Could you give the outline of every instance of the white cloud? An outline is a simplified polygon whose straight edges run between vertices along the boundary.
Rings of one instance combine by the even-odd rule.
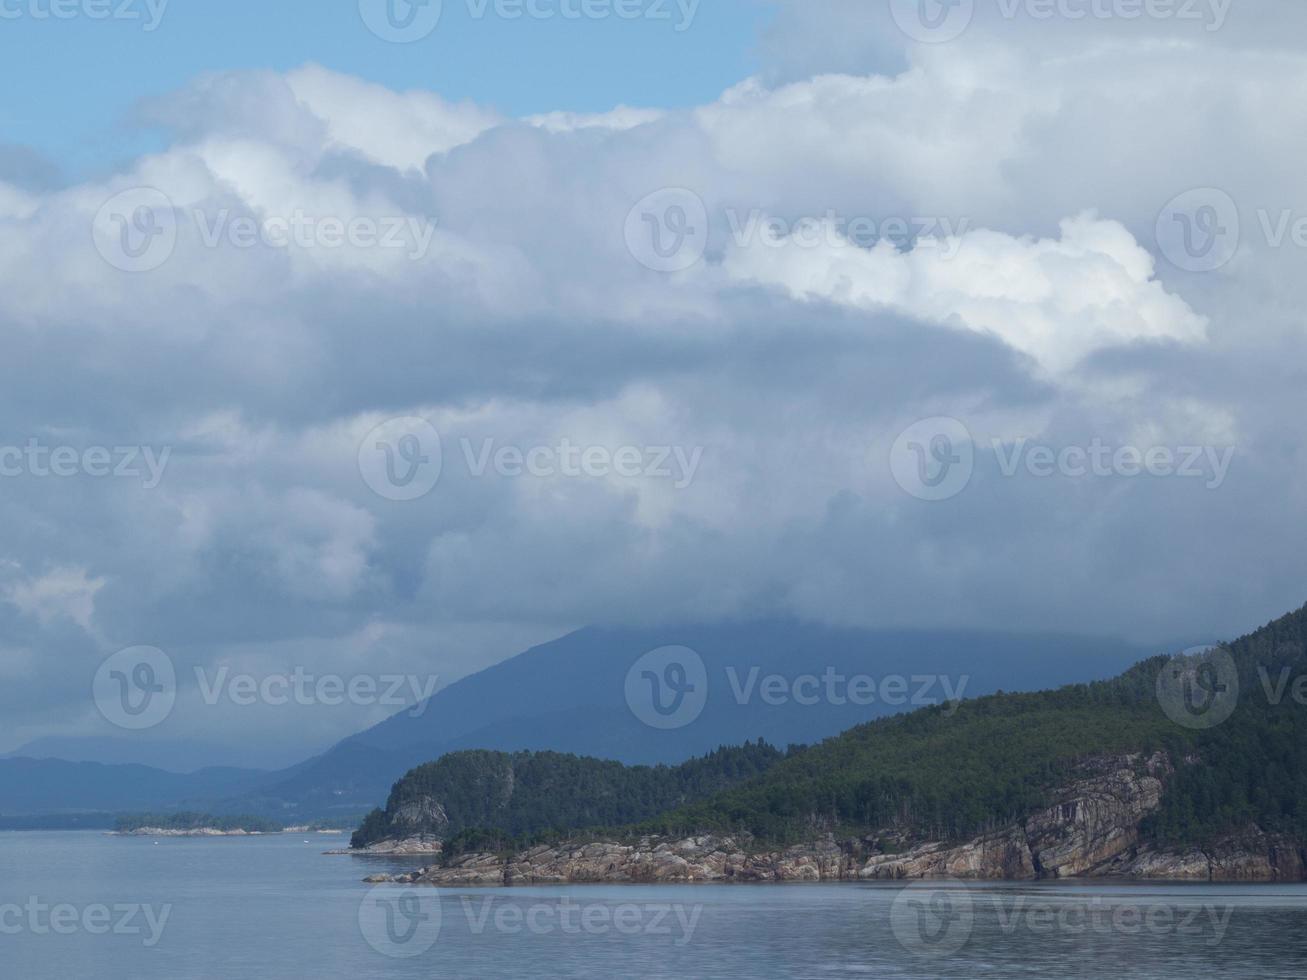
[[[398,93],[318,68],[209,76],[148,110],[172,135],[167,146],[113,173],[56,191],[0,185],[0,391],[5,443],[21,444],[57,423],[84,443],[173,445],[167,477],[154,492],[120,482],[5,480],[5,560],[49,572],[11,576],[0,618],[14,648],[69,651],[63,662],[96,664],[105,644],[162,643],[194,663],[276,647],[321,652],[321,669],[359,654],[370,621],[398,624],[377,653],[410,670],[451,623],[461,631],[460,667],[512,651],[507,638],[539,637],[595,619],[708,617],[763,609],[873,625],[1028,625],[1149,637],[1227,633],[1300,603],[1307,562],[1284,529],[1307,518],[1307,443],[1299,432],[1306,296],[1301,251],[1259,237],[1256,210],[1301,207],[1301,162],[1307,154],[1307,56],[1232,23],[1215,38],[1103,31],[1045,46],[1016,44],[979,22],[964,42],[933,51],[869,40],[852,21],[843,32],[808,2],[791,8],[830,39],[827,50],[797,29],[761,74],[699,109],[548,113],[518,121],[427,93]],[[1186,483],[1004,480],[982,470],[958,499],[932,506],[904,496],[887,471],[889,446],[908,423],[938,414],[966,420],[988,465],[991,438],[1237,446],[1235,465],[1219,493]],[[451,466],[429,498],[403,505],[373,495],[358,474],[358,440],[380,419],[427,416],[458,455],[461,437],[522,445],[575,442],[705,447],[694,485],[679,491],[658,480],[476,479]],[[436,221],[429,249],[419,257],[355,247],[321,250],[205,244],[202,217],[397,217]],[[1243,244],[1229,266],[1203,276],[1168,263],[1151,237],[1160,209],[1180,191],[1219,186],[1246,209]],[[947,219],[956,236],[934,247],[779,247],[733,240],[730,216],[755,212],[793,223],[806,217]],[[152,272],[124,274],[96,253],[90,222],[111,196],[143,183],[167,193],[180,221],[175,250]],[[670,277],[635,260],[623,233],[633,204],[663,187],[689,188],[704,201],[710,232],[703,261]],[[42,712],[61,697],[84,713],[86,678],[40,660],[33,684],[5,690],[4,710]]]
[[[422,170],[428,157],[468,143],[503,120],[494,113],[469,103],[456,104],[445,101],[433,93],[418,91],[395,93],[381,86],[309,65],[288,74],[286,81],[297,98],[315,115],[327,124],[328,148],[345,147],[387,167]]]
[[[773,239],[764,233],[727,254],[726,269],[733,278],[781,286],[797,299],[826,300],[870,310],[886,310],[993,335],[1055,373],[1073,369],[1085,355],[1102,349],[1142,341],[1198,342],[1204,338],[1205,321],[1153,278],[1153,259],[1121,224],[1083,215],[1063,222],[1061,239],[1021,239],[982,229],[946,239],[923,239],[904,252],[885,240],[872,248],[858,248],[830,224],[809,240],[793,235]]]
[[[36,617],[45,624],[58,619],[66,619],[76,624],[89,633],[92,629],[96,595],[105,585],[104,578],[91,578],[85,568],[62,567],[53,569],[41,575],[10,583],[5,589],[5,598],[25,614]]]
[[[525,121],[551,132],[568,132],[586,129],[626,130],[662,119],[666,114],[661,110],[621,106],[602,113],[581,113],[560,111],[545,113],[527,117]]]

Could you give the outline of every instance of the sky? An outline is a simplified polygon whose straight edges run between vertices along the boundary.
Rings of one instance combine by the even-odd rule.
[[[658,0],[645,5],[650,16],[624,19],[610,3],[610,17],[568,18],[581,0],[540,0],[535,8],[554,16],[530,18],[525,4],[445,0],[434,29],[409,43],[390,43],[368,29],[363,6],[352,2],[237,0],[101,0],[111,12],[121,7],[123,17],[53,16],[52,0],[5,0],[0,16],[0,87],[15,95],[0,114],[0,131],[6,141],[36,148],[71,177],[101,173],[130,162],[131,155],[163,144],[133,113],[140,99],[174,92],[205,72],[257,69],[288,71],[310,62],[399,90],[431,90],[452,101],[472,100],[514,116],[555,110],[604,111],[616,105],[682,107],[708,100],[755,70],[758,36],[773,11],[755,0]],[[521,17],[496,15],[499,10],[523,10]]]
[[[230,678],[399,676],[446,682],[587,623],[668,623],[779,614],[857,626],[1058,630],[1165,644],[1231,638],[1307,601],[1303,407],[1307,125],[1307,8],[1278,0],[978,0],[611,2],[488,3],[131,3],[0,1],[0,528],[0,753],[41,737],[122,735],[88,693],[109,657],[145,646],[166,652],[182,706],[147,736],[234,746],[258,736],[292,753],[322,746],[394,711],[383,703],[240,705],[210,692]]]

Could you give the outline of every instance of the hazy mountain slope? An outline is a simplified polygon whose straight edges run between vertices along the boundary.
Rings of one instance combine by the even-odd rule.
[[[1005,634],[958,631],[879,631],[842,629],[789,620],[642,629],[586,629],[541,646],[463,680],[436,694],[420,716],[404,711],[270,782],[256,800],[230,800],[231,809],[274,808],[311,816],[366,810],[384,801],[392,783],[412,767],[459,749],[568,752],[638,764],[677,763],[720,747],[761,738],[777,746],[818,741],[865,721],[914,707],[905,705],[835,703],[822,697],[816,704],[769,704],[760,694],[764,677],[781,674],[789,684],[802,675],[822,676],[828,668],[843,676],[941,675],[968,697],[1000,690],[1030,690],[1113,676],[1149,652],[1118,641],[1049,635]],[[644,724],[626,704],[626,674],[644,653],[669,644],[690,647],[704,659],[708,678],[707,702],[700,718],[681,728],[662,732]],[[927,696],[943,700],[944,687],[936,682]],[[751,690],[742,704],[737,692]],[[910,696],[921,686],[911,682]]]
[[[204,768],[233,768],[255,770],[276,770],[301,761],[302,753],[289,752],[279,746],[253,743],[235,746],[213,744],[195,740],[168,738],[144,738],[125,735],[120,737],[84,736],[49,736],[37,739],[1,756],[1,758],[57,759],[70,762],[93,762],[109,765],[140,765],[177,773],[192,773]]]
[[[819,858],[824,835],[832,834],[830,875],[848,875],[851,860],[892,875],[948,873],[949,860],[982,876],[1106,873],[1258,880],[1300,880],[1307,875],[1307,698],[1287,694],[1307,673],[1307,607],[1207,654],[1185,658],[1152,657],[1114,679],[1035,693],[994,695],[962,704],[956,710],[931,708],[858,726],[818,745],[793,753],[736,787],[641,822],[594,832],[586,839],[614,843],[650,836],[693,851],[692,840],[750,840],[774,846],[805,844]],[[517,856],[517,874],[534,874],[532,862],[566,861],[571,844],[534,857]],[[396,788],[391,800],[410,798],[422,787],[412,774]],[[477,874],[499,875],[493,856]],[[545,801],[556,810],[577,804],[564,798]],[[454,845],[444,857],[457,862],[464,849]],[[604,874],[603,869],[577,867],[578,875]],[[440,803],[439,793],[424,798],[429,807]],[[449,880],[462,880],[455,864]]]
[[[0,759],[0,815],[49,814],[64,812],[109,811],[175,807],[194,801],[210,800],[247,792],[268,777],[260,771],[223,768],[213,768],[183,775],[139,765],[106,765],[98,763],[77,763],[58,760]]]

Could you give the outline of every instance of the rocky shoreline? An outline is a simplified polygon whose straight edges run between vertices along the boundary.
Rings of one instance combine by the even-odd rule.
[[[1079,878],[1224,882],[1298,882],[1307,880],[1307,846],[1251,827],[1208,848],[1177,852],[1155,851],[1140,840],[1140,822],[1159,806],[1171,763],[1164,753],[1097,760],[1084,766],[1079,778],[1055,794],[1056,803],[1022,820],[966,842],[912,841],[896,830],[844,840],[830,834],[808,843],[779,850],[760,848],[748,837],[702,835],[678,839],[651,836],[632,841],[578,841],[532,848],[515,854],[475,853],[459,855],[405,875],[375,875],[366,880],[447,887],[607,883],[706,883],[884,881],[921,879],[1022,880]],[[392,856],[443,855],[443,845],[433,837],[385,842],[355,853]]]

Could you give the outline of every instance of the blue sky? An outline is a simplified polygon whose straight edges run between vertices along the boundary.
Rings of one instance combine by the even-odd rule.
[[[600,111],[618,104],[670,107],[703,103],[753,72],[757,35],[768,13],[759,0],[711,0],[700,4],[687,30],[676,30],[682,18],[675,0],[667,0],[669,20],[503,19],[492,3],[483,17],[472,16],[472,0],[445,0],[439,25],[427,38],[410,44],[387,43],[369,33],[353,0],[170,0],[153,32],[142,29],[149,17],[146,0],[113,0],[142,16],[134,20],[55,19],[31,15],[49,9],[50,0],[7,0],[0,8],[23,15],[0,21],[0,87],[11,96],[0,103],[0,143],[29,145],[58,164],[69,177],[106,170],[154,142],[129,124],[132,106],[140,99],[179,88],[200,72],[256,68],[287,69],[311,62],[400,89],[423,88],[453,99],[471,99],[514,115],[553,110]],[[544,0],[544,9],[558,10],[567,0]]]

